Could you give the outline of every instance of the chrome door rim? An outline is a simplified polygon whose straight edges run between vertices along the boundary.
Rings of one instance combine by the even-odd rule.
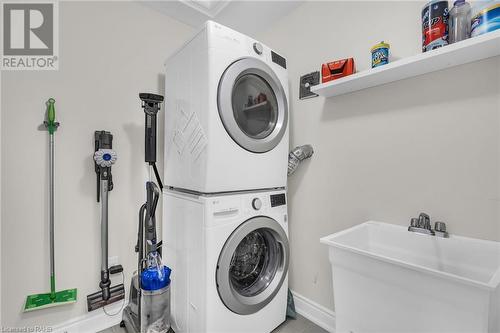
[[[218,90],[218,108],[220,117],[227,132],[236,143],[246,150],[257,153],[263,153],[271,150],[279,144],[286,130],[288,118],[288,106],[285,92],[277,76],[271,68],[259,59],[251,58],[243,58],[232,63],[225,71],[220,80]],[[243,132],[236,121],[233,113],[232,100],[233,87],[240,77],[249,74],[253,74],[264,80],[271,88],[275,95],[278,106],[278,115],[276,123],[271,133],[265,137],[257,139],[249,136]]]
[[[257,312],[271,302],[280,289],[283,283],[287,273],[289,261],[289,246],[287,237],[285,232],[278,222],[268,217],[262,216],[258,216],[250,219],[242,223],[229,237],[220,253],[217,265],[216,278],[216,283],[219,295],[222,301],[228,309],[238,314],[247,315]],[[264,229],[272,234],[274,238],[281,250],[281,259],[276,271],[272,279],[262,291],[253,296],[244,296],[234,289],[229,276],[230,267],[233,254],[240,243],[248,234],[259,229]]]

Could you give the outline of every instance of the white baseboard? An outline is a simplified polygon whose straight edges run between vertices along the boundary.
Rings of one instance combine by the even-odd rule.
[[[335,313],[321,305],[301,295],[296,292],[292,291],[294,298],[296,312],[317,325],[331,333],[335,333]]]
[[[53,326],[53,333],[81,333],[98,332],[119,324],[122,319],[122,303],[118,302],[105,307],[108,313],[119,313],[114,316],[109,316],[104,313],[102,309],[99,309],[81,316],[72,319],[63,323]],[[329,332],[335,333],[335,313],[319,304],[301,295],[296,292],[292,291],[294,297],[295,307],[297,313]]]
[[[119,324],[122,320],[123,302],[117,302],[106,306],[106,311],[110,314],[117,314],[113,316],[108,316],[101,308],[81,316],[73,318],[67,321],[52,327],[52,333],[83,333],[98,332]],[[126,304],[128,304],[128,300],[125,300]]]

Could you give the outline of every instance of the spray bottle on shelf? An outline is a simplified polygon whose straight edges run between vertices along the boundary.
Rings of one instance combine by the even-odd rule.
[[[470,38],[471,22],[471,5],[464,0],[455,0],[454,5],[450,11],[448,25],[449,23],[449,42],[450,44]]]

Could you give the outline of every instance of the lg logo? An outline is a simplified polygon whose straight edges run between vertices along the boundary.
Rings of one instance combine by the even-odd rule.
[[[6,56],[29,55],[54,55],[54,4],[50,3],[18,3],[14,4],[4,4],[3,11],[4,30],[3,31],[3,54]]]

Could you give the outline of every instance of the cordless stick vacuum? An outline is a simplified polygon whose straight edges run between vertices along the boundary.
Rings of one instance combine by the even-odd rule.
[[[50,254],[50,281],[51,289],[49,293],[36,294],[28,296],[25,305],[24,310],[25,312],[54,306],[67,304],[76,302],[77,298],[77,289],[69,289],[56,292],[55,289],[55,257],[54,234],[54,187],[55,189],[54,180],[54,135],[56,130],[60,124],[55,121],[55,100],[51,97],[47,102],[47,119],[44,124],[49,133],[49,210]]]
[[[92,311],[111,303],[124,299],[125,291],[123,284],[119,284],[111,288],[110,274],[122,272],[123,268],[119,264],[108,269],[108,194],[113,188],[113,183],[111,170],[111,166],[116,162],[117,156],[116,152],[112,150],[112,143],[113,137],[110,132],[102,131],[95,131],[95,150],[94,154],[95,170],[97,177],[97,202],[101,202],[101,280],[99,284],[101,291],[96,292],[87,296],[87,303],[88,311]]]
[[[141,206],[139,211],[138,234],[135,250],[138,255],[138,263],[137,272],[133,275],[130,288],[129,304],[124,308],[121,326],[125,328],[128,333],[152,332],[165,333],[170,329],[170,269],[161,262],[161,242],[157,241],[156,226],[156,210],[160,195],[160,189],[153,181],[147,181],[146,186],[146,202]],[[153,167],[160,188],[162,184],[155,164],[156,160],[156,115],[163,100],[163,96],[151,94],[139,94],[146,115],[145,138],[145,161]]]

